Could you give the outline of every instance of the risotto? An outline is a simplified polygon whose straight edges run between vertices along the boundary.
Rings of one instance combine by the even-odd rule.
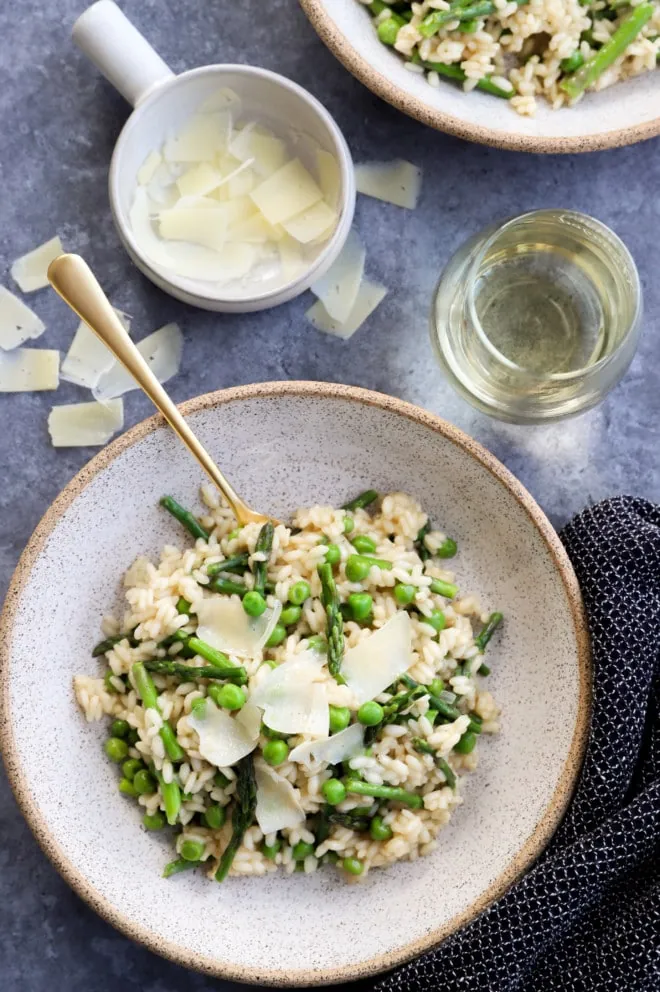
[[[534,115],[538,95],[546,99],[554,110],[580,99],[586,91],[604,89],[614,83],[656,68],[660,50],[660,4],[643,0],[422,0],[361,0],[372,14],[379,39],[403,55],[408,70],[425,75],[431,86],[439,86],[443,77],[461,83],[466,92],[475,88],[508,100],[519,114]]]
[[[198,519],[168,496],[160,501],[194,537],[194,547],[165,546],[157,564],[139,557],[123,577],[127,607],[123,617],[103,619],[104,640],[92,652],[106,667],[100,676],[81,675],[75,678],[75,695],[88,721],[109,719],[105,752],[120,770],[119,791],[138,804],[146,830],[171,829],[176,855],[163,871],[166,876],[197,867],[220,882],[228,875],[262,875],[275,870],[313,872],[322,864],[335,864],[346,879],[364,877],[370,869],[430,853],[454,808],[463,802],[463,774],[476,768],[478,739],[498,731],[499,709],[482,679],[489,674],[483,651],[503,616],[483,613],[474,596],[460,591],[446,562],[458,552],[455,541],[431,525],[419,505],[406,494],[365,492],[339,510],[325,505],[297,510],[291,526],[250,524],[241,528],[213,490],[202,489],[206,510]]]

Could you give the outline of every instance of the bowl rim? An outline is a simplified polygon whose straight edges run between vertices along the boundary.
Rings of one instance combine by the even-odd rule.
[[[557,137],[547,137],[519,134],[507,131],[497,131],[465,120],[441,110],[432,109],[416,96],[408,95],[393,82],[369,64],[338,28],[328,13],[326,0],[299,0],[304,12],[322,41],[351,74],[370,90],[391,105],[424,124],[462,139],[507,150],[546,154],[590,152],[629,145],[657,136],[660,132],[660,115],[646,122],[592,135]]]
[[[123,934],[177,964],[217,977],[249,983],[279,986],[323,985],[369,977],[404,963],[434,947],[487,908],[531,867],[551,838],[562,819],[573,794],[587,745],[591,711],[592,663],[587,621],[575,572],[556,531],[531,495],[498,459],[460,429],[432,413],[400,399],[359,387],[307,381],[279,381],[233,387],[201,395],[180,404],[181,413],[188,415],[238,401],[261,398],[314,397],[343,400],[392,412],[436,432],[483,466],[519,504],[543,540],[559,574],[571,613],[578,652],[579,683],[578,706],[570,749],[552,797],[530,836],[500,875],[466,910],[405,946],[360,963],[325,969],[321,975],[314,969],[264,971],[259,968],[227,964],[209,956],[202,957],[172,941],[166,940],[146,926],[134,925],[87,881],[50,835],[49,828],[24,779],[14,739],[9,705],[12,628],[22,593],[32,569],[60,518],[87,485],[122,453],[166,424],[158,414],[138,423],[93,457],[62,490],[40,520],[19,560],[10,583],[0,621],[0,745],[10,785],[20,809],[41,848],[67,883],[93,910]]]

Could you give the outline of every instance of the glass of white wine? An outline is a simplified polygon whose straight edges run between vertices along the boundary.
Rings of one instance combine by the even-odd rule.
[[[500,419],[521,423],[542,423],[580,412],[596,404],[621,379],[634,355],[641,327],[642,293],[636,266],[624,243],[605,225],[586,215],[564,210],[538,210],[492,225],[468,241],[453,256],[441,276],[436,292],[431,317],[431,337],[439,361],[454,387],[475,406]]]

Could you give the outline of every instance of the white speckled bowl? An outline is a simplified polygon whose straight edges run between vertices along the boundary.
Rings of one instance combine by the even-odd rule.
[[[380,42],[370,22],[370,16],[357,0],[300,0],[302,6],[321,39],[354,76],[380,97],[411,116],[430,126],[465,139],[514,150],[548,153],[584,152],[630,144],[660,134],[660,72],[650,72],[597,93],[590,93],[573,108],[554,111],[540,98],[536,117],[522,117],[512,110],[507,101],[476,91],[466,94],[455,84],[444,80],[436,90],[429,85],[424,76],[408,72],[398,54]]]
[[[195,506],[199,473],[185,450],[157,416],[138,425],[97,455],[64,490],[42,520],[21,559],[8,594],[0,630],[2,708],[1,739],[10,780],[21,807],[40,844],[69,883],[95,909],[125,933],[178,962],[222,977],[288,986],[342,981],[384,970],[432,947],[498,897],[536,858],[554,831],[570,798],[584,751],[590,711],[590,655],[576,576],[555,533],[534,500],[493,456],[452,426],[405,402],[351,387],[314,383],[271,383],[228,390],[191,400],[182,409],[243,496],[254,506],[285,518],[298,504],[341,502],[365,487],[411,491],[460,544],[456,567],[463,588],[476,591],[485,606],[503,609],[507,624],[489,653],[490,683],[503,709],[502,734],[482,743],[480,769],[467,782],[466,797],[431,856],[371,873],[361,885],[345,885],[334,871],[259,879],[231,879],[220,887],[198,874],[163,880],[160,873],[169,853],[168,839],[143,831],[135,805],[118,794],[116,770],[103,755],[104,725],[86,725],[73,700],[72,675],[98,670],[89,650],[98,638],[100,617],[120,599],[120,576],[140,551],[156,555],[164,543],[182,541],[181,531],[156,504],[165,491]]]

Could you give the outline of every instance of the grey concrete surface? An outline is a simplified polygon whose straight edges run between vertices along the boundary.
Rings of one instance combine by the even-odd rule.
[[[537,157],[472,146],[428,130],[379,101],[345,72],[315,36],[295,0],[186,0],[125,0],[124,8],[176,71],[214,61],[254,62],[284,73],[309,88],[336,115],[357,160],[405,155],[424,168],[424,194],[416,212],[405,212],[373,200],[360,199],[356,219],[368,249],[368,272],[393,290],[368,324],[348,344],[315,332],[302,318],[310,300],[301,298],[272,312],[243,316],[219,316],[196,311],[165,296],[140,275],[122,251],[110,218],[106,192],[108,157],[129,109],[70,42],[70,27],[84,0],[1,0],[0,23],[0,281],[8,285],[10,260],[58,232],[67,248],[86,255],[115,304],[133,315],[138,338],[171,319],[180,322],[186,339],[182,370],[169,387],[176,401],[236,383],[293,378],[348,382],[394,394],[441,414],[484,442],[524,482],[559,527],[587,502],[624,491],[660,499],[660,375],[657,322],[660,315],[657,232],[660,221],[660,148],[657,142],[581,157]],[[639,265],[647,303],[642,346],[627,376],[599,408],[579,418],[547,428],[510,427],[488,420],[459,399],[443,380],[433,360],[426,330],[431,291],[443,264],[463,239],[493,219],[529,209],[552,206],[573,208],[595,215],[613,228],[629,246]],[[132,944],[97,917],[67,887],[42,854],[19,813],[5,779],[0,779],[0,985],[4,992],[161,992],[213,990],[227,985],[181,969]],[[50,502],[93,452],[85,449],[52,450],[45,420],[55,397],[44,394],[0,395],[0,598],[29,535]],[[43,289],[29,301],[49,326],[41,345],[66,350],[77,322],[52,292]],[[151,413],[147,399],[135,392],[126,397],[127,427]],[[64,382],[55,402],[85,400],[84,392]]]

